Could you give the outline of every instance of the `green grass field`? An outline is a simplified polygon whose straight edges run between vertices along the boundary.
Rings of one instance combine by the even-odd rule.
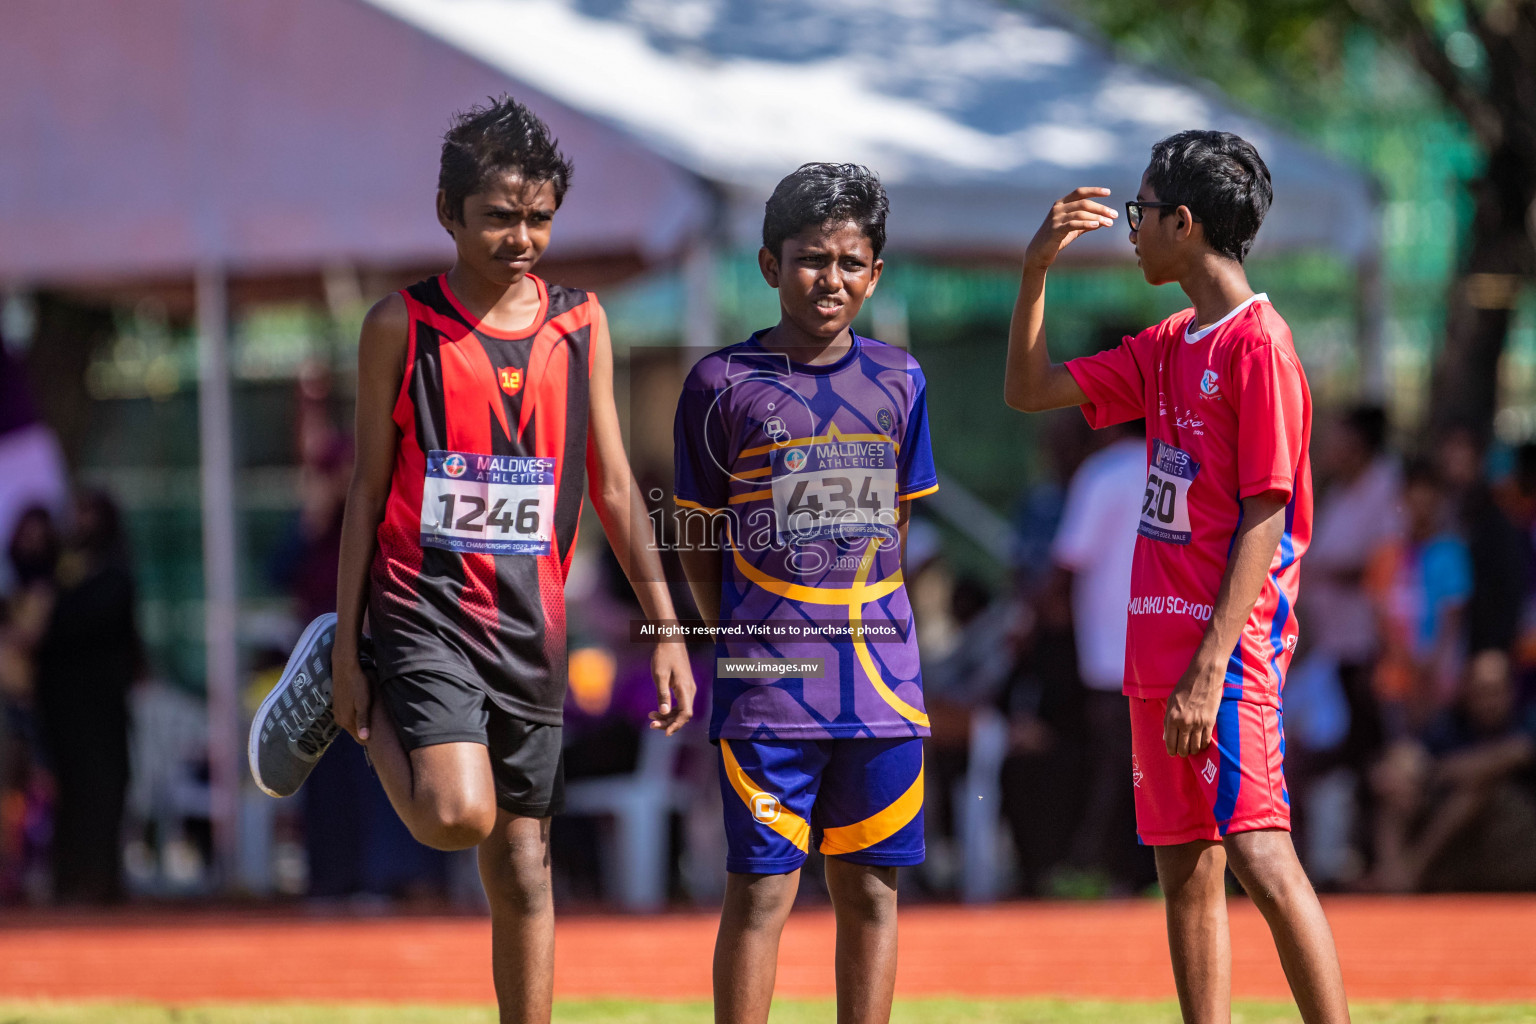
[[[170,1008],[120,1003],[6,1003],[0,1003],[0,1024],[495,1024],[495,1012],[489,1007],[258,1005],[193,1006]],[[1041,1000],[991,1001],[953,1000],[900,1000],[892,1016],[893,1024],[1094,1024],[1165,1024],[1179,1020],[1174,1003]],[[1357,1024],[1536,1024],[1536,1004],[1360,1003],[1351,1008]],[[710,1006],[705,1002],[659,1003],[616,1001],[570,1001],[556,1004],[555,1024],[710,1024]],[[822,1024],[836,1019],[832,1002],[780,1000],[775,1006],[771,1024]],[[1292,1024],[1300,1019],[1291,1004],[1242,1001],[1234,1005],[1233,1024]]]

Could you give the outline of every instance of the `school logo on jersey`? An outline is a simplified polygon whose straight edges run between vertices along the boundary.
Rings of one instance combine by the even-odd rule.
[[[1208,369],[1204,372],[1200,384],[1200,389],[1203,395],[1207,397],[1218,397],[1220,393],[1220,388],[1218,382],[1218,376],[1216,372]]]
[[[783,457],[783,463],[786,469],[791,473],[799,471],[805,464],[807,460],[807,453],[802,449],[794,449],[785,453]]]
[[[771,824],[779,819],[781,812],[781,807],[777,798],[771,794],[760,792],[751,797],[751,811],[755,820],[765,824]]]
[[[512,395],[519,391],[523,385],[523,371],[516,367],[505,367],[500,370],[498,375],[500,388],[508,395]]]
[[[444,460],[443,467],[445,473],[452,478],[460,478],[467,470],[467,463],[462,455],[455,453],[450,455]]]
[[[882,408],[878,411],[876,419],[879,427],[883,432],[888,434],[892,431],[894,424],[894,418],[889,409]]]

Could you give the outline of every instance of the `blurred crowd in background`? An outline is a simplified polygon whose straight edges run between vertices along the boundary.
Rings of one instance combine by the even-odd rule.
[[[1410,424],[1392,424],[1379,406],[1320,411],[1313,449],[1318,499],[1313,542],[1303,564],[1300,646],[1285,689],[1286,770],[1300,852],[1319,888],[1351,891],[1536,890],[1536,445],[1483,449],[1469,432],[1452,432],[1409,447]],[[928,862],[903,878],[908,897],[946,899],[966,893],[967,843],[997,843],[998,896],[1074,898],[1138,895],[1156,886],[1150,850],[1135,843],[1129,726],[1120,686],[1131,555],[1146,472],[1141,424],[1094,433],[1070,410],[1047,419],[1042,440],[1046,471],[1017,501],[1011,571],[983,580],[953,556],[954,537],[916,511],[906,555],[933,732],[927,759]],[[228,892],[209,871],[206,726],[200,701],[159,681],[136,628],[133,560],[117,505],[103,490],[71,490],[57,442],[36,414],[21,373],[0,349],[0,533],[7,539],[0,597],[0,902],[114,903],[127,897]],[[580,547],[568,588],[571,648],[565,760],[574,806],[554,827],[556,882],[563,900],[611,901],[621,896],[628,847],[610,801],[663,791],[666,898],[701,904],[717,901],[724,879],[714,752],[704,737],[711,650],[695,651],[701,702],[695,722],[674,742],[647,733],[649,649],[628,639],[639,610],[607,547],[591,538]],[[357,745],[343,735],[294,801],[272,802],[250,791],[242,818],[280,893],[365,906],[470,904],[476,891],[473,863],[416,845],[394,815]],[[301,378],[293,433],[300,505],[285,535],[261,554],[271,583],[290,596],[287,615],[248,651],[247,714],[275,682],[302,625],[334,605],[337,546],[353,450],[327,375]],[[974,778],[979,766],[999,794],[977,839]],[[984,751],[985,723],[996,723],[1001,741]]]
[[[0,614],[0,900],[51,898],[62,903],[111,903],[125,896],[120,863],[129,772],[129,690],[146,670],[136,619],[133,577],[120,510],[108,494],[88,489],[70,495],[59,445],[37,415],[19,369],[0,348],[0,530],[7,539]]]
[[[1319,413],[1313,450],[1318,502],[1297,608],[1301,640],[1283,693],[1286,773],[1299,850],[1315,883],[1324,890],[1405,891],[1536,890],[1536,444],[1482,450],[1470,432],[1452,431],[1404,454],[1381,407],[1360,406]],[[1139,426],[1092,433],[1074,412],[1052,422],[1053,479],[1026,494],[1018,518],[1018,555],[1012,591],[991,598],[977,581],[961,579],[946,587],[954,633],[925,641],[925,688],[935,724],[930,772],[957,771],[968,751],[966,722],[980,710],[997,708],[1009,721],[1011,745],[1003,770],[1004,815],[1014,838],[1016,891],[1032,896],[1132,894],[1155,881],[1148,849],[1134,844],[1129,726],[1120,687],[1131,554],[1145,479],[1145,442]],[[930,846],[930,875],[942,880],[946,839],[941,811]],[[935,620],[931,603],[919,609],[919,630],[933,632]],[[947,790],[930,783],[930,812]]]

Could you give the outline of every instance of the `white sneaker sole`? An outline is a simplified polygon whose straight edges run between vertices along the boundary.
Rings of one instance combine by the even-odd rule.
[[[326,613],[312,621],[301,636],[292,653],[278,682],[260,705],[253,719],[248,738],[248,765],[253,779],[260,790],[268,796],[283,799],[283,795],[272,790],[264,783],[258,768],[258,750],[260,743],[260,726],[269,711],[290,683],[293,676],[307,660],[307,652],[317,635],[338,622],[335,613]]]

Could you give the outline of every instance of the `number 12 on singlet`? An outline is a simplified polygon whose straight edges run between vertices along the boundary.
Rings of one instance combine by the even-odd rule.
[[[540,555],[549,554],[555,503],[555,458],[498,456],[438,450],[428,452],[420,515],[421,545],[465,553]]]
[[[1174,544],[1188,544],[1192,536],[1188,507],[1188,492],[1201,466],[1188,453],[1159,439],[1154,439],[1152,457],[1142,503],[1138,533],[1151,539]]]

